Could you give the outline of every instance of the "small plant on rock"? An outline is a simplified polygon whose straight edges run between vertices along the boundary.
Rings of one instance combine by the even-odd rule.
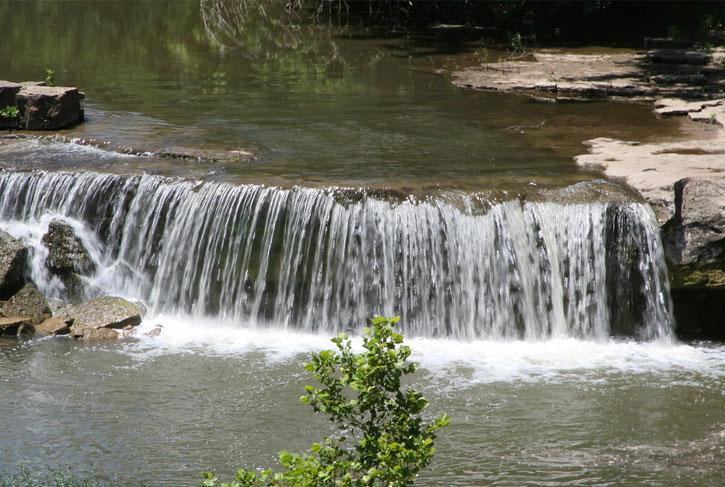
[[[420,393],[411,389],[403,389],[402,378],[416,370],[416,364],[407,362],[411,350],[403,343],[403,337],[391,330],[398,319],[377,317],[372,320],[372,328],[366,328],[363,340],[364,351],[358,354],[351,352],[351,342],[344,333],[331,340],[338,349],[312,353],[312,362],[306,365],[306,370],[312,373],[322,387],[306,386],[306,395],[299,400],[312,406],[315,412],[326,414],[340,433],[311,446],[311,454],[295,454],[285,451],[280,452],[279,459],[285,470],[276,473],[270,470],[259,472],[240,469],[234,482],[221,484],[222,487],[362,487],[409,487],[413,485],[419,471],[428,465],[435,451],[434,444],[437,430],[449,423],[447,415],[441,415],[428,424],[422,420],[421,413],[428,403]],[[218,480],[214,473],[205,472],[201,483],[203,487],[216,487]]]
[[[16,119],[19,115],[19,110],[16,106],[10,105],[9,105],[0,110],[0,117],[11,119]]]
[[[46,85],[50,87],[54,87],[55,85],[55,80],[54,75],[55,77],[55,71],[51,69],[46,69],[46,73],[47,73],[45,80]]]

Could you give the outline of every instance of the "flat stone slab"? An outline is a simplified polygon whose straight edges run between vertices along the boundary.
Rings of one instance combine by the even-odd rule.
[[[596,54],[589,53],[583,54],[552,49],[533,51],[533,60],[504,60],[451,73],[456,86],[478,89],[525,92],[540,95],[546,95],[558,100],[563,98],[567,101],[608,98],[641,101],[652,101],[656,98],[671,97],[701,98],[715,94],[725,94],[725,68],[719,61],[725,57],[725,50],[719,49],[712,54],[706,64],[682,64],[654,63],[649,54],[633,51]],[[690,56],[690,51],[676,51],[686,53],[685,58],[695,57],[701,59],[700,53]],[[668,52],[677,50],[656,50]]]
[[[16,294],[9,299],[0,309],[0,315],[7,317],[12,316],[25,316],[31,318],[31,324],[39,324],[51,317],[52,313],[49,307],[45,297],[32,283],[28,283]]]
[[[53,317],[47,319],[40,324],[35,327],[37,333],[45,335],[66,335],[70,333],[70,326],[64,321],[57,317]]]
[[[604,138],[598,138],[584,142],[589,148],[589,153],[575,157],[576,163],[583,167],[602,169],[607,177],[620,179],[638,191],[653,206],[659,222],[662,226],[675,215],[675,183],[686,178],[694,179],[699,178],[725,183],[725,134],[710,140],[699,140],[665,143],[643,143]]]
[[[688,117],[694,121],[699,122],[716,124],[721,127],[725,127],[725,106],[709,106],[711,107],[706,107],[699,111],[688,113]]]
[[[654,111],[657,115],[664,116],[684,116],[694,112],[699,112],[708,107],[725,106],[725,98],[720,99],[706,100],[691,101],[675,98],[660,98],[655,101],[655,107]]]

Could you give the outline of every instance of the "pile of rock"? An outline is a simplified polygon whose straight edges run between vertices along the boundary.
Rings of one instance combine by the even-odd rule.
[[[53,274],[59,277],[66,286],[66,302],[49,300],[25,277],[28,249],[9,234],[0,230],[0,335],[30,335],[35,333],[47,335],[70,335],[73,339],[92,340],[108,340],[130,335],[141,322],[146,309],[139,303],[133,303],[119,297],[107,296],[84,300],[86,292],[83,283],[87,275],[94,270],[93,262],[71,226],[59,220],[53,220],[41,242],[48,248],[47,268]]]
[[[83,106],[85,95],[76,88],[48,86],[43,82],[36,82],[16,83],[5,81],[0,81],[0,130],[7,129],[42,130],[57,130],[77,123],[83,120],[84,115]]]

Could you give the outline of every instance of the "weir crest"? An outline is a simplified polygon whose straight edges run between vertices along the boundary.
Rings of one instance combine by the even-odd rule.
[[[622,336],[645,340],[670,339],[674,325],[659,230],[649,206],[633,202],[565,204],[512,200],[491,204],[483,210],[475,195],[464,196],[460,206],[441,199],[389,201],[361,191],[343,201],[329,190],[204,183],[146,175],[127,177],[107,174],[50,172],[0,174],[0,227],[24,227],[26,235],[17,235],[32,247],[51,216],[71,221],[96,263],[91,289],[142,299],[152,311],[215,317],[244,326],[272,326],[312,332],[358,331],[371,315],[402,315],[402,332],[409,335],[463,339],[514,339],[537,340],[564,337],[595,339]],[[62,287],[32,262],[31,276],[48,295],[61,295]]]

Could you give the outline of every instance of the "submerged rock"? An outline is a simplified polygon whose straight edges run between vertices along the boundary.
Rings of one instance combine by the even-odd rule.
[[[27,248],[9,234],[0,230],[0,299],[7,299],[18,291],[22,285],[24,269],[28,252]]]
[[[160,335],[164,325],[158,324],[151,330],[144,334],[145,335],[152,338],[157,336]]]
[[[100,328],[110,328],[121,329],[129,325],[136,326],[141,323],[141,317],[138,310],[134,304],[120,297],[100,297],[71,307],[65,310],[59,317],[63,321],[72,323],[71,330],[71,335],[77,338],[83,337],[91,331]]]
[[[7,301],[0,309],[0,315],[7,317],[20,316],[29,318],[31,324],[39,324],[51,317],[52,313],[44,295],[32,284],[28,283],[16,294]]]
[[[145,305],[142,302],[138,301],[134,301],[132,302],[138,311],[142,319],[143,318],[144,318],[147,313],[147,309]]]

